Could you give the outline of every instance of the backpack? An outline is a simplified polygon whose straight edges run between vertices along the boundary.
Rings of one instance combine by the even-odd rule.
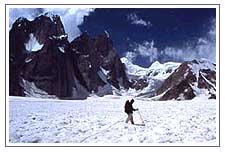
[[[129,100],[127,100],[124,107],[125,109],[125,113],[129,113],[127,111],[128,108],[129,110]]]

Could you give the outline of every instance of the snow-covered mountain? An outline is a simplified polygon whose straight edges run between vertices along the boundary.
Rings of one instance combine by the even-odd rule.
[[[153,63],[149,68],[149,73],[148,71],[147,75],[156,79],[163,80],[167,79],[175,70],[176,69],[180,66],[180,63],[172,62],[167,62],[163,64],[162,64],[157,61]]]
[[[143,76],[147,75],[148,71],[148,68],[144,68],[134,64],[125,57],[122,57],[121,59],[122,63],[124,63],[126,67],[126,71],[129,76],[134,75],[139,76]]]
[[[185,62],[180,65],[178,69],[175,70],[173,74],[172,74],[168,77],[157,91],[157,95],[162,95],[159,100],[164,100],[177,99],[182,100],[187,99],[191,99],[201,94],[209,95],[207,96],[210,98],[216,99],[216,64],[213,63],[205,59],[201,59],[199,60],[194,60]]]
[[[133,93],[137,96],[143,96],[150,97],[154,96],[156,91],[162,84],[165,80],[167,78],[175,71],[175,69],[179,67],[180,63],[173,62],[169,62],[162,64],[157,61],[153,63],[150,67],[146,68],[144,68],[134,64],[127,59],[127,58],[124,57],[120,59],[125,65],[127,74],[129,79],[130,79],[132,86],[130,86],[136,90],[136,93]]]
[[[135,76],[146,77],[144,76],[150,77],[155,79],[164,80],[169,77],[180,64],[180,63],[173,62],[169,62],[162,64],[160,62],[156,61],[149,67],[148,68],[144,68],[134,64],[131,62],[125,57],[124,57],[120,60],[125,64],[126,68],[126,71],[129,76]]]
[[[91,94],[95,94],[99,96],[103,96],[109,94],[114,94],[123,95],[123,93],[135,96],[140,96],[151,97],[155,95],[163,95],[160,100],[174,99],[190,99],[201,93],[210,94],[210,98],[215,98],[216,90],[215,84],[216,78],[216,72],[215,65],[205,60],[193,61],[182,63],[169,62],[162,64],[157,61],[153,63],[150,67],[144,68],[134,64],[124,57],[120,58],[116,50],[113,46],[112,40],[107,32],[101,34],[94,38],[91,37],[85,32],[70,42],[62,24],[60,16],[49,13],[45,13],[30,21],[25,18],[18,18],[13,25],[9,33],[9,94],[13,96],[25,96],[49,98],[78,99],[85,99]]]

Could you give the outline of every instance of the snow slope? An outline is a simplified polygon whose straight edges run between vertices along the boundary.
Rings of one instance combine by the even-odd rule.
[[[122,57],[121,60],[121,62],[125,64],[128,76],[129,75],[135,75],[142,76],[147,74],[148,70],[148,68],[144,68],[134,64],[127,59],[126,57]]]
[[[180,63],[173,62],[169,62],[162,64],[157,61],[153,63],[150,67],[146,68],[144,68],[134,64],[131,62],[125,57],[123,57],[122,59],[121,57],[121,62],[125,64],[127,70],[127,74],[133,76],[131,75],[140,76],[140,77],[147,76],[156,79],[160,80],[164,80],[169,77],[169,76],[175,69],[179,67]]]
[[[126,68],[127,75],[131,82],[133,80],[144,79],[148,83],[147,87],[141,90],[130,89],[123,92],[124,91],[120,91],[119,93],[125,95],[141,96],[146,97],[150,97],[154,96],[156,91],[161,85],[164,81],[166,79],[180,66],[180,63],[173,62],[169,62],[162,64],[157,61],[153,63],[150,67],[146,68],[144,68],[134,64],[131,62],[125,57],[123,57],[122,59],[121,57],[121,62],[125,64]]]
[[[206,100],[203,98],[196,98],[190,101],[165,101],[156,101],[146,98],[141,98],[135,99],[134,107],[139,108],[145,123],[145,126],[133,125],[125,123],[126,115],[124,112],[124,101],[131,98],[121,98],[117,96],[109,95],[110,96],[98,97],[91,97],[85,100],[75,100],[77,101],[67,100],[61,101],[54,99],[40,99],[21,97],[9,97],[9,142],[12,143],[95,143],[102,145],[108,143],[127,144],[144,143],[150,146],[154,144],[172,143],[191,144],[195,144],[199,145],[206,144],[216,144],[216,100]],[[142,123],[137,111],[134,114],[134,120],[137,125]]]

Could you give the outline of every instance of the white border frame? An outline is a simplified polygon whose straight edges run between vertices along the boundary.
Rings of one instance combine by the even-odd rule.
[[[151,4],[147,5],[142,4],[134,5],[124,5],[118,4],[108,5],[85,5],[75,4],[69,5],[71,4],[61,5],[56,4],[48,5],[49,4],[37,5],[33,4],[29,5],[21,5],[7,4],[5,5],[6,11],[5,9],[6,15],[6,25],[5,29],[6,35],[6,82],[5,90],[6,92],[6,125],[6,136],[5,140],[6,140],[5,146],[9,147],[14,146],[70,146],[76,146],[80,147],[93,146],[101,147],[108,146],[129,146],[154,147],[168,147],[166,146],[173,147],[178,147],[176,146],[186,147],[188,146],[193,147],[197,146],[198,147],[218,147],[220,144],[220,136],[219,132],[220,130],[219,126],[220,108],[219,101],[220,85],[219,80],[220,80],[219,73],[220,69],[219,62],[220,64],[219,58],[220,52],[219,47],[220,49],[219,42],[219,20],[220,22],[219,13],[220,5],[216,4],[207,5],[207,4],[200,5],[198,4],[191,4],[183,5],[185,4],[177,5],[160,5]],[[28,143],[9,143],[9,100],[8,102],[9,89],[9,38],[8,40],[9,34],[9,21],[9,9],[12,8],[216,8],[216,62],[217,68],[216,79],[216,83],[219,84],[219,85],[216,86],[217,92],[217,100],[219,104],[216,105],[217,112],[216,116],[217,116],[216,120],[217,124],[216,129],[217,135],[217,139],[216,143],[210,144],[203,144],[205,143],[197,144],[150,144],[152,143],[146,144],[92,144],[88,144],[72,143],[66,144],[68,143],[56,143],[58,144],[50,143],[34,143],[36,144]]]

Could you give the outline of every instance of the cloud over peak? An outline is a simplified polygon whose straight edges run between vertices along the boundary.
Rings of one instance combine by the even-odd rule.
[[[131,24],[139,25],[143,26],[147,26],[148,27],[152,26],[151,22],[150,21],[146,21],[141,18],[136,15],[138,14],[132,13],[127,16],[127,20],[131,22]]]
[[[94,11],[94,9],[90,8],[10,8],[9,11],[9,24],[10,28],[15,20],[20,17],[24,17],[28,19],[28,20],[32,20],[38,16],[42,14],[47,12],[51,12],[60,16],[62,20],[65,30],[68,35],[69,41],[72,41],[75,37],[79,36],[81,32],[80,31],[78,27],[78,26],[82,24],[84,20],[84,16],[88,16],[90,13]]]
[[[131,49],[131,51],[127,52],[124,54],[126,58],[132,62],[136,62],[135,61],[138,57],[142,59],[148,60],[149,65],[157,60],[162,62],[173,61],[180,62],[203,58],[207,59],[213,62],[216,62],[216,21],[217,20],[213,19],[209,27],[209,31],[203,36],[198,38],[195,43],[188,43],[188,42],[182,47],[177,47],[167,46],[163,49],[159,49],[154,45],[154,41],[152,40],[151,42],[145,41],[139,44],[135,43],[130,45]]]

